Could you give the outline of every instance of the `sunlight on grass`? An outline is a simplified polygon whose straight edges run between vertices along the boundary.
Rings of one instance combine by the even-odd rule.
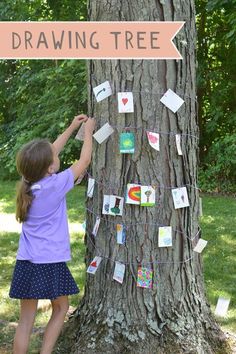
[[[0,232],[18,232],[18,234],[21,230],[21,224],[20,224],[16,221],[15,214],[10,214],[2,213],[1,211],[0,216],[0,221],[1,219],[0,226]]]
[[[215,222],[215,218],[211,216],[206,217],[204,219],[204,223],[207,224],[213,224],[211,223]]]
[[[236,211],[236,203],[234,198],[225,197],[210,197],[206,196],[203,200],[205,213],[201,220],[201,225],[203,232],[202,237],[208,241],[208,245],[203,254],[204,266],[204,275],[207,292],[207,296],[211,306],[212,311],[214,311],[219,297],[231,298],[231,300],[226,318],[217,318],[218,322],[222,325],[223,328],[236,332],[236,289],[235,285],[236,281],[236,258],[235,254],[236,238],[235,229],[231,226],[235,225]]]
[[[0,195],[3,196],[0,200],[0,212],[7,213],[14,213],[15,211],[15,196],[16,186],[16,182],[12,181],[8,182],[9,181],[1,181],[0,186]]]

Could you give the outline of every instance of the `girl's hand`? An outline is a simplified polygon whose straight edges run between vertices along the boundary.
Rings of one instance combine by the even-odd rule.
[[[87,122],[88,118],[87,115],[83,114],[77,116],[75,116],[70,126],[74,129],[72,130],[77,130],[80,126],[83,123]]]
[[[85,134],[87,133],[92,135],[93,132],[95,127],[96,122],[94,118],[91,118],[89,117],[84,125],[85,129]]]

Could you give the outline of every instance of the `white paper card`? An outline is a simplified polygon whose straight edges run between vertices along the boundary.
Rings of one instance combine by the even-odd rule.
[[[126,202],[127,204],[131,204],[140,205],[141,201],[141,186],[137,184],[128,184],[127,187],[126,198]]]
[[[147,131],[147,135],[149,143],[151,147],[158,151],[160,150],[159,135],[158,133],[151,132]]]
[[[92,233],[93,236],[96,237],[100,223],[101,220],[100,217],[96,217],[96,220]]]
[[[102,214],[106,215],[121,216],[122,216],[123,212],[124,198],[122,197],[111,195],[104,195],[103,203],[103,207]]]
[[[160,100],[165,106],[169,108],[172,112],[176,113],[180,107],[181,107],[184,102],[177,94],[170,89],[168,89],[168,90],[163,96]]]
[[[111,89],[109,81],[105,81],[105,82],[94,88],[93,89],[94,94],[97,101],[98,102],[99,102],[108,97],[111,95],[112,95],[112,89]]]
[[[122,216],[123,210],[124,199],[123,197],[115,196],[111,195],[110,198],[110,208],[109,213],[112,215],[117,215]]]
[[[101,127],[93,136],[98,143],[100,144],[106,140],[114,131],[114,129],[108,124],[110,123],[107,123]]]
[[[103,198],[103,205],[102,214],[107,215],[109,215],[110,203],[110,195],[104,195]]]
[[[197,243],[193,250],[194,251],[198,253],[201,253],[206,246],[208,242],[209,241],[203,240],[205,239],[200,238]]]
[[[166,226],[162,227],[159,227],[158,240],[158,247],[171,247],[172,245],[172,227],[170,226]]]
[[[230,299],[227,299],[220,297],[218,299],[217,305],[215,311],[215,315],[223,317],[226,316],[228,309],[230,301]]]
[[[151,186],[141,186],[141,206],[154,206],[155,204],[155,189]]]
[[[116,225],[117,237],[117,242],[118,244],[122,244],[122,246],[125,242],[126,238],[126,232],[125,228],[123,224],[118,224]]]
[[[119,262],[115,262],[115,268],[113,278],[115,280],[121,284],[123,283],[124,276],[125,272],[125,264],[123,264]]]
[[[85,127],[84,123],[83,122],[79,129],[75,137],[75,139],[82,141],[84,141]]]
[[[94,274],[95,274],[95,273],[97,270],[100,263],[101,263],[102,257],[96,256],[95,256],[93,260],[90,264],[87,270],[87,273]]]
[[[118,94],[118,109],[119,113],[130,113],[134,112],[133,97],[133,96],[132,92],[121,92],[119,93]]]
[[[75,182],[75,185],[77,185],[81,183],[84,177],[87,173],[86,169],[79,177]]]
[[[181,147],[181,136],[180,134],[176,134],[175,136],[176,140],[176,145],[178,153],[178,155],[183,155]]]
[[[87,197],[92,198],[93,196],[95,181],[95,179],[91,178],[89,178],[88,182],[87,193]]]
[[[189,206],[189,202],[188,198],[187,191],[186,187],[182,187],[180,188],[172,189],[172,193],[174,204],[175,209],[177,209],[187,207]]]

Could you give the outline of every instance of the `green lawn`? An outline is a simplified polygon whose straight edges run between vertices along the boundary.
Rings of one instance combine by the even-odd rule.
[[[222,326],[222,327],[236,333],[236,256],[235,252],[236,248],[236,232],[235,228],[236,224],[236,202],[235,198],[225,197],[205,196],[203,199],[203,216],[201,221],[201,225],[203,232],[202,237],[208,241],[208,245],[203,254],[204,264],[204,273],[207,295],[213,310],[214,310],[219,296],[231,299],[227,318],[218,320]]]
[[[201,220],[202,233],[202,237],[209,241],[207,248],[203,251],[204,267],[204,273],[207,293],[213,312],[219,295],[231,299],[229,310],[227,317],[219,320],[223,328],[236,333],[236,258],[235,254],[236,244],[235,224],[236,206],[235,199],[228,197],[221,197],[203,196],[203,211],[204,215]],[[18,315],[18,300],[13,300],[8,298],[9,285],[14,264],[18,241],[19,234],[18,225],[14,220],[14,198],[15,182],[1,182],[0,189],[0,264],[0,354],[11,354],[11,345]],[[85,272],[83,234],[81,225],[84,220],[84,198],[85,188],[80,186],[68,194],[68,212],[70,224],[72,253],[72,262],[69,263],[69,267],[81,290],[79,298],[83,296],[84,276]],[[41,327],[44,327],[50,314],[49,310],[42,309],[37,316],[35,325],[36,330],[33,335],[30,353],[34,354],[38,353],[38,349],[42,334]],[[71,297],[71,305],[76,308],[78,301],[78,296],[76,295]]]

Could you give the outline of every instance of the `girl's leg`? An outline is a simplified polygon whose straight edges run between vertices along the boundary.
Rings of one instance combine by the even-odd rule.
[[[66,313],[67,313],[69,307],[68,296],[61,296],[56,299],[51,301],[52,305],[52,314],[45,331],[41,350],[39,354],[48,354],[52,353],[52,351],[59,335],[63,325]]]
[[[27,351],[29,343],[30,336],[33,326],[35,318],[37,311],[37,306],[38,300],[34,299],[22,299],[21,302],[20,317],[17,329],[15,334],[14,341],[13,350],[13,354],[23,354],[27,353]]]

